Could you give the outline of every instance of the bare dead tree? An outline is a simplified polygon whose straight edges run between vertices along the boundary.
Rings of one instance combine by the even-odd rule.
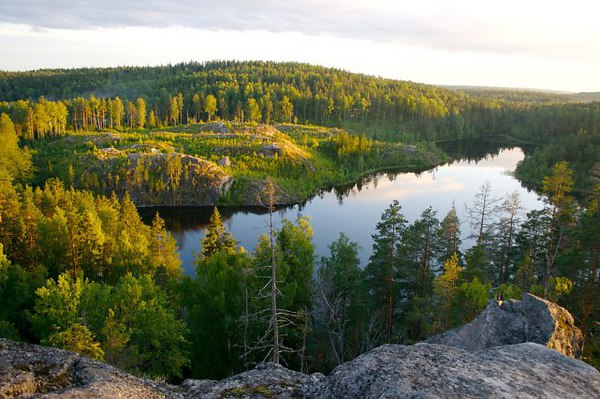
[[[275,202],[274,195],[274,186],[271,179],[267,179],[267,188],[269,217],[269,236],[271,252],[271,322],[273,333],[273,347],[272,351],[273,355],[273,362],[279,365],[279,324],[277,308],[277,296],[278,292],[277,283],[277,268],[275,252],[274,239],[273,217],[274,203]]]
[[[519,224],[521,223],[520,216],[523,210],[518,192],[516,191],[507,195],[507,196],[498,209],[501,214],[498,224],[497,232],[498,232],[497,236],[502,240],[501,244],[502,250],[498,283],[503,283],[508,281],[509,273],[510,254],[513,246],[515,231]]]
[[[470,207],[465,205],[467,217],[473,230],[473,237],[477,237],[477,244],[479,245],[483,243],[486,235],[489,231],[491,227],[493,214],[496,208],[496,204],[499,202],[499,198],[492,197],[491,186],[490,182],[486,180],[480,187],[478,192],[473,199],[473,202]]]
[[[260,284],[254,293],[245,292],[245,313],[240,319],[244,333],[243,347],[244,351],[243,360],[248,366],[251,362],[250,354],[255,353],[264,354],[261,362],[270,361],[279,364],[286,362],[281,354],[299,354],[302,369],[305,363],[306,340],[309,329],[309,322],[310,316],[306,310],[296,312],[280,308],[279,301],[282,295],[279,285],[281,284],[278,268],[277,244],[276,240],[277,234],[273,214],[275,210],[277,189],[272,179],[266,178],[264,189],[257,194],[257,202],[268,210],[268,234],[265,238],[264,245],[265,245],[264,258],[253,271],[254,276]],[[297,328],[302,334],[302,348],[291,348],[284,345],[289,327]],[[249,331],[252,323],[266,326],[264,333],[257,338],[251,338]],[[252,312],[252,308],[258,309]],[[244,289],[248,290],[247,284]]]

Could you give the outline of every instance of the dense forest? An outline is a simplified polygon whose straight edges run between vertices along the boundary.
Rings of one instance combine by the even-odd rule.
[[[566,141],[558,145],[565,147],[574,135],[585,134],[597,137],[600,126],[600,102],[578,102],[569,96],[518,90],[452,89],[350,73],[341,70],[296,63],[216,61],[204,63],[188,63],[156,67],[132,67],[0,72],[0,113],[6,113],[14,123],[17,134],[26,141],[64,135],[67,131],[146,130],[204,121],[218,120],[269,124],[284,123],[309,124],[344,128],[355,134],[363,134],[372,139],[412,144],[477,137],[493,137],[514,143],[545,144]],[[522,174],[532,183],[540,181],[558,159],[553,156],[542,155],[537,158],[541,168],[530,168]],[[575,156],[570,161],[578,176],[586,173],[587,165],[580,165]],[[577,188],[591,189],[589,182],[577,178]],[[594,143],[582,142],[586,153],[593,154]]]
[[[157,67],[132,67],[0,73],[0,242],[0,336],[71,349],[142,375],[170,380],[186,377],[221,378],[270,359],[302,371],[329,371],[338,364],[383,343],[413,343],[472,319],[493,298],[518,298],[527,291],[561,303],[573,313],[585,336],[584,360],[600,366],[599,318],[600,200],[599,133],[600,103],[583,103],[563,96],[519,91],[452,89],[389,80],[297,63],[213,62]],[[183,276],[175,242],[158,214],[150,225],[143,224],[136,206],[164,199],[179,204],[222,186],[234,175],[233,191],[213,193],[219,204],[241,203],[250,196],[270,210],[294,189],[304,197],[327,184],[335,184],[384,167],[423,168],[446,159],[435,144],[444,140],[484,138],[533,146],[516,174],[537,187],[545,202],[544,209],[526,212],[515,194],[492,199],[490,185],[483,185],[469,207],[467,220],[459,220],[454,207],[443,217],[427,207],[413,224],[405,220],[400,203],[394,200],[381,216],[373,236],[373,254],[364,269],[359,268],[358,247],[343,234],[329,246],[329,255],[316,259],[309,218],[287,221],[260,238],[255,249],[242,248],[226,229],[215,206],[193,276]],[[466,224],[476,245],[461,251],[461,227]]]
[[[0,289],[2,305],[0,332],[2,336],[33,341],[78,351],[142,375],[172,379],[188,376],[199,378],[221,378],[275,357],[275,349],[280,363],[302,371],[328,371],[338,364],[383,343],[412,343],[470,320],[494,297],[517,298],[526,291],[560,302],[573,312],[586,337],[585,359],[597,366],[598,263],[598,195],[594,195],[585,207],[578,207],[571,194],[573,182],[567,163],[559,163],[543,182],[546,205],[541,211],[524,212],[515,193],[500,200],[490,197],[490,185],[483,185],[469,207],[470,235],[476,239],[476,245],[461,253],[461,223],[453,207],[442,219],[429,207],[412,223],[408,223],[397,200],[384,211],[373,235],[373,253],[367,266],[361,271],[357,245],[343,234],[329,246],[330,255],[316,259],[309,218],[287,221],[261,238],[252,252],[240,247],[227,231],[215,207],[198,259],[195,276],[182,276],[174,241],[158,215],[150,227],[142,223],[132,202],[65,188],[60,181],[50,180],[43,189],[11,184],[9,176],[2,179],[0,198],[2,204]],[[263,194],[267,204],[273,193],[267,190]],[[275,325],[278,346],[273,345]]]
[[[42,186],[47,179],[57,177],[72,187],[87,189],[99,194],[109,195],[114,192],[121,198],[127,192],[136,205],[188,206],[221,204],[258,205],[257,191],[269,176],[277,187],[277,204],[299,203],[312,196],[320,189],[345,183],[377,170],[392,168],[410,171],[428,169],[449,159],[434,146],[417,146],[369,139],[364,135],[358,136],[341,129],[282,124],[274,126],[247,123],[215,122],[163,128],[155,132],[81,132],[54,139],[38,140],[30,143],[36,172],[33,184]]]

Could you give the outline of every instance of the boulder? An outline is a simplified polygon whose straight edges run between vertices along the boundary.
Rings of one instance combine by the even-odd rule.
[[[306,391],[308,387],[319,386],[326,377],[319,373],[308,375],[298,372],[289,370],[282,366],[272,363],[259,364],[254,370],[247,371],[220,381],[194,380],[185,380],[181,386],[186,389],[186,397],[191,398],[215,399],[224,398],[276,398],[287,399],[308,397]]]
[[[229,157],[227,156],[225,156],[218,160],[216,164],[222,167],[231,167],[232,163]]]
[[[19,343],[4,339],[0,339],[0,397],[5,398],[104,398],[183,398],[183,391],[179,388],[150,380],[134,377],[109,365],[72,352],[34,345]]]
[[[572,315],[565,309],[556,304],[530,294],[525,294],[522,301],[511,300],[503,301],[491,301],[487,308],[470,323],[430,338],[426,342],[455,346],[472,351],[498,346],[529,342],[537,343],[558,351],[570,357],[580,357],[583,340],[582,332],[575,325]]]
[[[538,344],[530,343],[502,346],[479,351],[467,351],[461,348],[434,344],[420,343],[412,346],[385,345],[337,367],[327,379],[306,390],[307,396],[320,399],[349,398],[565,398],[600,398],[600,374],[593,367]]]

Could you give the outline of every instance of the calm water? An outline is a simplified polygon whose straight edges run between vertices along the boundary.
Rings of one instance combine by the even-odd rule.
[[[463,237],[470,234],[469,224],[464,220],[465,204],[471,203],[480,186],[489,179],[494,196],[501,197],[516,190],[520,193],[522,204],[526,210],[539,209],[542,205],[536,193],[525,188],[512,175],[516,165],[525,156],[520,148],[502,149],[497,154],[484,157],[478,160],[462,160],[421,173],[388,173],[375,175],[344,189],[326,191],[305,203],[278,210],[274,218],[279,227],[283,218],[294,220],[300,215],[310,216],[317,256],[328,255],[327,245],[336,239],[340,232],[344,232],[361,247],[359,255],[363,266],[368,262],[372,246],[371,236],[382,213],[395,198],[400,202],[404,214],[409,222],[414,221],[426,207],[431,206],[438,212],[440,221],[450,209],[454,200],[461,221]],[[143,217],[149,220],[157,210],[165,220],[167,227],[177,240],[183,265],[187,274],[194,274],[194,258],[200,250],[200,243],[204,236],[204,230],[213,207],[195,207],[191,208],[162,208],[146,209],[142,211]],[[254,249],[259,235],[267,232],[268,215],[263,208],[225,208],[220,210],[226,225],[237,241],[250,252]],[[471,242],[463,239],[463,245],[469,246]]]

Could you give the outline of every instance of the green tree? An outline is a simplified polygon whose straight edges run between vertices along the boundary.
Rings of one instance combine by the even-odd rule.
[[[145,125],[146,121],[146,103],[144,99],[140,97],[136,99],[137,119],[137,127],[142,129]]]
[[[154,110],[150,110],[150,112],[148,116],[148,127],[153,128],[157,127],[158,125],[157,119]]]
[[[446,302],[450,302],[454,300],[459,289],[458,282],[462,268],[459,263],[458,254],[455,252],[451,257],[444,262],[443,269],[443,273],[436,277],[434,282],[435,284],[435,292],[439,297],[443,298]]]
[[[217,110],[217,100],[215,96],[211,94],[208,94],[205,99],[204,104],[204,112],[206,113],[208,122],[212,121],[212,119],[215,114]]]
[[[454,202],[451,208],[441,222],[438,234],[439,240],[442,247],[442,251],[439,255],[439,260],[444,260],[448,259],[455,254],[459,254],[461,242],[460,233],[460,221],[458,217]]]
[[[257,102],[254,98],[249,98],[247,104],[246,117],[247,121],[252,122],[260,122],[262,116],[259,104]]]
[[[39,269],[31,273],[19,266],[12,264],[6,257],[3,252],[2,246],[0,243],[0,323],[3,323],[5,332],[10,335],[3,335],[7,338],[16,339],[22,338],[27,339],[33,338],[31,327],[28,319],[24,316],[24,312],[28,312],[33,309],[34,301],[34,292],[40,281],[43,281],[43,270]]]
[[[556,265],[556,259],[565,244],[567,230],[573,219],[573,200],[571,193],[574,184],[572,176],[572,172],[567,162],[559,162],[554,167],[551,176],[544,177],[542,190],[545,196],[547,204],[546,211],[549,215],[549,224],[547,233],[547,246],[545,254],[545,262],[542,281],[544,288],[544,294],[547,295],[551,287],[551,279],[558,276],[558,271]]]
[[[490,283],[482,283],[476,276],[469,282],[465,282],[461,284],[459,294],[459,301],[460,307],[459,311],[462,316],[461,324],[462,324],[472,321],[487,305],[491,288]]]
[[[281,101],[280,105],[281,113],[281,117],[283,122],[290,123],[292,122],[293,113],[293,109],[294,109],[293,105],[287,96],[284,96]]]
[[[180,277],[182,272],[181,261],[177,252],[177,244],[171,233],[166,230],[164,221],[157,212],[152,223],[149,244],[150,258],[149,260],[150,264],[157,268],[163,268],[169,277],[176,279]]]
[[[402,304],[398,310],[403,317],[407,330],[407,335],[410,340],[417,341],[424,339],[428,334],[428,330],[433,318],[433,286],[434,272],[437,266],[437,260],[436,256],[441,250],[440,243],[437,239],[437,234],[440,228],[440,223],[436,216],[436,211],[429,207],[422,212],[420,217],[403,232],[402,240],[399,246],[399,255],[400,265],[399,270],[400,286],[398,302]]]
[[[114,311],[117,318],[130,332],[126,355],[135,354],[135,360],[129,370],[141,375],[176,377],[181,378],[183,368],[189,364],[188,351],[189,344],[187,340],[188,331],[184,323],[176,318],[175,313],[162,289],[154,283],[150,276],[144,275],[138,278],[128,275],[121,279],[113,291],[113,301],[111,307]]]
[[[35,312],[32,317],[32,321],[37,335],[42,341],[48,343],[51,336],[59,332],[63,332],[69,329],[71,325],[81,322],[79,311],[81,296],[85,286],[89,284],[88,280],[84,280],[81,276],[73,277],[68,274],[61,274],[56,281],[52,279],[48,279],[45,286],[37,289],[36,294]]]
[[[88,281],[79,276],[74,278],[68,274],[61,274],[56,281],[48,278],[46,285],[38,289],[33,314],[31,318],[37,335],[46,343],[52,343],[63,348],[82,350],[84,354],[99,356],[104,352],[108,360],[125,368],[129,371],[141,375],[176,377],[181,377],[182,370],[188,363],[187,351],[188,343],[186,339],[188,332],[184,324],[176,318],[167,297],[148,274],[136,278],[129,274],[121,278],[114,287]]]
[[[199,122],[200,120],[201,102],[200,97],[198,93],[195,93],[192,98],[192,102],[194,109],[194,116],[195,122]]]
[[[190,337],[192,343],[191,356],[191,369],[193,378],[222,378],[243,370],[245,363],[240,361],[244,355],[244,319],[248,314],[246,307],[248,300],[244,285],[244,277],[251,272],[249,258],[245,252],[217,252],[208,257],[199,259],[195,279],[185,278],[182,287],[182,299],[186,313],[186,319],[191,332]]]
[[[397,271],[399,263],[398,246],[405,228],[406,221],[403,215],[398,201],[394,200],[390,206],[385,210],[376,226],[376,234],[372,236],[374,241],[373,248],[373,253],[365,270],[366,278],[376,309],[382,309],[382,318],[385,329],[385,343],[391,343],[393,339],[394,313],[397,299]]]
[[[92,333],[87,327],[78,323],[76,323],[69,326],[67,330],[56,333],[50,337],[49,342],[51,346],[80,353],[91,358],[99,360],[104,360],[104,352]]]
[[[273,103],[269,94],[268,93],[262,97],[260,101],[260,104],[262,112],[263,123],[268,124],[272,123],[271,122],[272,115],[273,111]]]
[[[26,151],[19,148],[18,142],[19,140],[15,130],[14,124],[10,118],[5,112],[0,115],[0,170],[5,170],[12,179],[25,179],[30,176],[32,169],[30,154]]]
[[[214,207],[213,212],[211,215],[208,226],[206,228],[206,235],[202,242],[202,251],[201,253],[203,257],[207,258],[218,252],[223,252],[230,253],[235,252],[237,243],[226,229],[223,223],[217,207]]]
[[[125,108],[123,103],[121,99],[117,96],[112,100],[109,101],[108,105],[110,124],[110,128],[120,128],[122,123]]]
[[[456,302],[460,288],[459,281],[462,268],[459,263],[459,258],[456,252],[444,262],[442,274],[435,277],[434,284],[434,292],[438,300],[436,311],[437,315],[436,319],[437,323],[436,328],[440,331],[444,331],[456,325],[458,321],[456,317]]]
[[[358,245],[350,240],[344,233],[340,233],[340,237],[329,245],[330,256],[321,258],[321,265],[318,270],[317,299],[319,304],[315,308],[320,310],[318,322],[322,324],[324,332],[328,336],[329,350],[333,358],[333,366],[340,364],[346,359],[357,355],[363,326],[363,316],[365,312],[365,299],[362,294],[362,276],[358,254]]]

